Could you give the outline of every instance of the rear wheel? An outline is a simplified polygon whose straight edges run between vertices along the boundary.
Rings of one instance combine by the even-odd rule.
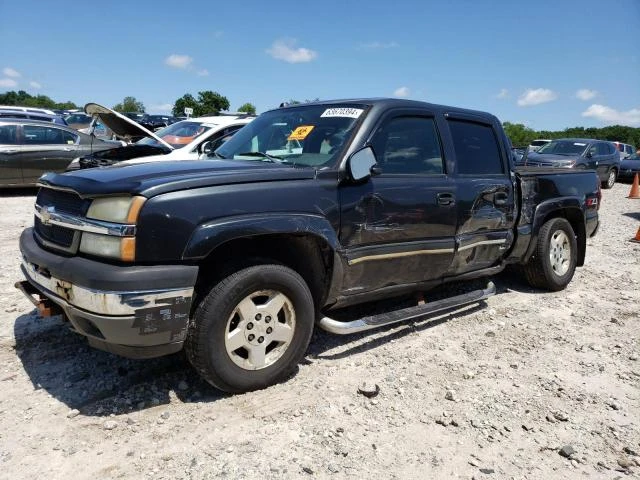
[[[287,379],[303,356],[309,343],[314,323],[314,307],[312,298],[306,283],[295,271],[280,265],[257,265],[237,271],[213,286],[197,308],[189,328],[186,345],[187,356],[194,367],[209,383],[222,390],[234,393],[244,392],[263,388]]]
[[[608,174],[607,180],[603,182],[602,183],[602,187],[606,189],[609,189],[613,187],[617,178],[617,172],[615,169],[611,169]]]
[[[571,225],[565,218],[553,218],[545,223],[540,230],[535,251],[533,255],[524,267],[524,273],[529,284],[535,287],[556,291],[564,289],[571,280],[575,272],[577,261],[577,242]]]

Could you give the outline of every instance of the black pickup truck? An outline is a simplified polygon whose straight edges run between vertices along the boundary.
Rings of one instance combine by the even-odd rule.
[[[349,321],[337,320],[334,312],[342,307],[426,290],[448,281],[492,276],[509,264],[519,264],[532,286],[552,290],[564,289],[585,259],[586,239],[597,232],[600,184],[595,172],[513,168],[509,141],[496,117],[483,112],[397,99],[359,99],[288,106],[263,113],[217,150],[210,160],[118,166],[42,176],[35,206],[35,224],[21,234],[22,270],[27,280],[16,284],[46,314],[64,313],[75,331],[87,337],[91,345],[128,357],[147,358],[176,352],[184,348],[192,364],[208,382],[225,391],[239,392],[262,388],[286,378],[304,355],[315,325],[338,334],[367,330],[482,300],[496,291],[494,286],[453,297]]]

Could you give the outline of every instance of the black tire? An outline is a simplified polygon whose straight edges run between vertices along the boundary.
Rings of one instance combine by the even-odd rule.
[[[555,291],[563,290],[571,280],[575,272],[577,261],[577,243],[575,235],[570,223],[565,218],[554,218],[547,221],[540,229],[535,250],[532,256],[524,267],[525,276],[529,284],[534,287]]]
[[[612,168],[608,173],[608,175],[607,180],[603,181],[602,184],[602,188],[607,189],[611,189],[614,185],[616,181],[617,177],[617,172],[615,168]]]
[[[233,273],[212,287],[197,307],[189,327],[185,348],[189,360],[202,377],[218,389],[232,393],[238,393],[261,389],[284,380],[290,376],[306,352],[313,330],[315,314],[312,296],[302,277],[292,270],[282,265],[264,264],[245,268]]]

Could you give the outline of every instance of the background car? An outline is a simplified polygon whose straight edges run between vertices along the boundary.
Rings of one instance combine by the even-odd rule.
[[[638,153],[634,153],[621,161],[618,179],[622,181],[632,181],[635,175],[640,173],[640,156]]]
[[[72,128],[79,130],[84,128],[88,128],[92,121],[92,117],[84,113],[80,112],[78,113],[74,113],[67,116],[65,118],[66,123]]]
[[[619,150],[621,159],[624,159],[632,155],[636,152],[636,147],[632,145],[615,141],[611,143]]]
[[[28,119],[33,120],[41,121],[50,122],[61,125],[67,125],[67,124],[63,117],[55,114],[50,114],[38,112],[29,112],[22,110],[0,109],[0,118]]]
[[[545,167],[578,168],[595,170],[601,180],[603,188],[611,188],[614,184],[620,169],[620,157],[619,152],[611,142],[601,140],[574,138],[553,140],[539,148],[538,152],[528,152],[517,165],[523,165]]]
[[[56,125],[50,122],[42,122],[25,119],[0,119],[0,187],[27,186],[35,185],[41,175],[47,171],[63,172],[72,160],[79,155],[95,151],[113,148],[117,142],[106,142],[86,135],[66,126]]]
[[[6,110],[19,111],[31,113],[42,113],[50,115],[57,114],[53,110],[35,107],[28,107],[9,105],[0,106],[0,110]]]
[[[551,142],[551,139],[536,139],[531,142],[528,148],[530,152],[534,152],[538,150],[541,147],[545,145],[550,142]]]
[[[139,121],[140,124],[151,131],[155,131],[159,129],[170,125],[177,122],[179,120],[174,117],[166,115],[153,115],[145,114]]]

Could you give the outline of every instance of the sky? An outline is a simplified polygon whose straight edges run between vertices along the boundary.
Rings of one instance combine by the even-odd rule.
[[[492,112],[503,121],[523,124],[536,130],[559,130],[573,126],[596,127],[617,124],[640,127],[640,0],[394,0],[298,2],[271,0],[226,2],[193,0],[177,2],[139,0],[98,2],[72,1],[0,0],[0,92],[19,90],[46,95],[57,101],[94,102],[111,107],[130,95],[143,102],[148,113],[169,113],[174,101],[184,95],[210,89],[227,97],[233,110],[250,101],[260,113],[288,100],[399,97]]]

